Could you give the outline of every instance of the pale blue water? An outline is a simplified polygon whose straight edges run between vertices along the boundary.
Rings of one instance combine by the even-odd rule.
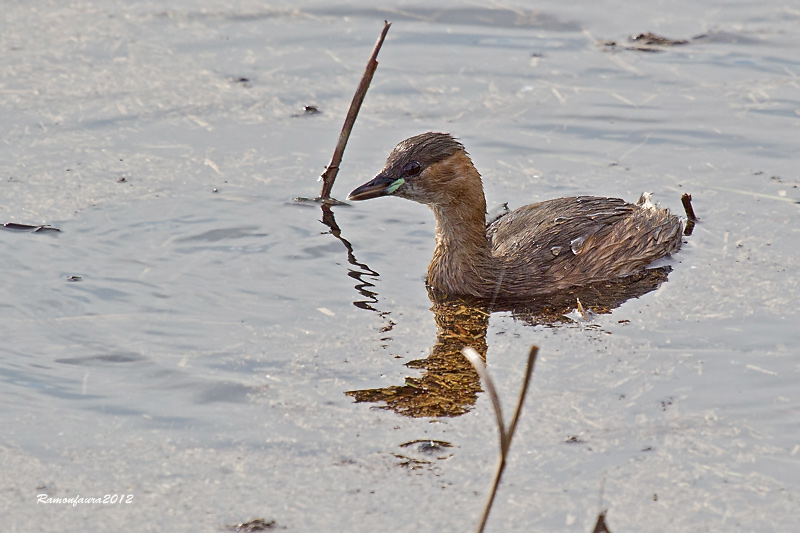
[[[800,472],[798,281],[800,277],[800,192],[796,158],[800,128],[799,14],[788,4],[672,3],[539,3],[537,15],[513,3],[487,12],[450,1],[450,12],[404,3],[382,11],[365,2],[207,5],[180,2],[123,4],[97,1],[73,6],[6,4],[0,28],[0,101],[5,112],[0,134],[0,222],[54,225],[60,234],[0,231],[4,270],[0,282],[0,395],[2,399],[0,458],[6,481],[0,505],[6,531],[110,530],[211,531],[261,516],[293,531],[381,529],[464,531],[474,528],[496,463],[497,439],[489,403],[482,393],[469,413],[455,418],[410,418],[354,401],[344,392],[393,387],[427,374],[403,364],[430,355],[437,331],[423,279],[433,245],[433,218],[424,206],[387,198],[334,209],[341,236],[352,244],[354,257],[328,231],[319,208],[293,203],[294,196],[315,196],[354,89],[385,17],[394,22],[333,191],[340,198],[379,171],[389,150],[404,137],[429,130],[448,130],[462,139],[484,177],[488,203],[519,205],[568,194],[601,194],[635,200],[643,190],[678,213],[682,192],[691,192],[701,222],[675,259],[667,284],[589,323],[531,327],[502,312],[491,316],[487,336],[487,361],[509,411],[531,343],[542,352],[488,531],[591,531],[601,495],[611,531],[791,531],[797,521]],[[627,36],[647,30],[678,40],[711,35],[656,54],[624,50]],[[130,505],[36,504],[39,493],[57,497],[133,494]],[[432,456],[402,443],[431,438],[454,445]],[[304,105],[316,105],[323,113],[300,117]],[[425,462],[417,470],[402,465],[408,457]],[[615,51],[595,43],[616,40]]]

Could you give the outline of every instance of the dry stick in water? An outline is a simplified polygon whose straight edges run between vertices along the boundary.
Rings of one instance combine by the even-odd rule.
[[[691,203],[692,201],[692,197],[689,193],[684,193],[681,198],[682,203],[687,217],[687,221],[684,233],[684,235],[689,236],[692,234],[697,218],[695,214]]]
[[[684,208],[686,215],[689,220],[696,221],[697,219],[695,214],[691,203],[692,201],[692,197],[689,193],[684,193],[681,197],[682,204]]]
[[[490,397],[496,416],[500,437],[500,458],[490,494],[487,500],[481,522],[477,529],[479,533],[484,531],[506,462],[512,438],[515,432],[534,367],[539,348],[534,345],[530,349],[526,372],[514,415],[510,424],[506,427],[504,423],[499,397],[493,382],[479,354],[469,346],[461,350],[476,370]]]
[[[385,21],[385,25],[375,45],[355,93],[349,109],[330,163],[322,175],[323,185],[318,200],[325,202],[330,199],[330,195],[348,139],[378,64],[376,59],[385,38],[391,25],[389,21]]]

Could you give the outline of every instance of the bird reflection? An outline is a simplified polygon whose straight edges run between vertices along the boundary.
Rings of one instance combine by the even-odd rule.
[[[486,310],[463,301],[434,303],[432,309],[437,325],[437,339],[428,358],[406,362],[407,367],[423,370],[421,378],[407,377],[403,385],[345,392],[359,402],[379,403],[381,408],[392,410],[402,415],[412,417],[430,417],[457,416],[465,413],[474,405],[481,390],[479,377],[470,363],[461,353],[462,347],[471,346],[485,359],[487,349],[486,336],[490,315]]]
[[[428,291],[433,304],[431,308],[437,325],[437,338],[428,358],[405,363],[408,367],[422,370],[422,377],[407,377],[404,384],[382,388],[350,391],[345,393],[359,402],[374,402],[378,408],[387,409],[408,417],[451,417],[465,414],[474,404],[481,389],[478,374],[460,351],[466,346],[471,346],[486,360],[487,346],[486,333],[492,311],[510,311],[514,318],[533,325],[540,324],[555,325],[575,322],[570,316],[580,300],[584,312],[590,311],[599,314],[609,313],[628,299],[638,297],[658,288],[667,278],[670,268],[664,267],[644,271],[629,277],[600,283],[577,290],[547,296],[535,301],[519,302],[489,302],[459,299],[452,301],[441,299],[433,292]]]
[[[405,366],[422,371],[421,377],[407,377],[403,384],[381,388],[349,391],[345,393],[359,402],[374,403],[376,408],[391,410],[403,416],[416,417],[455,417],[468,412],[476,402],[478,393],[482,392],[479,376],[461,351],[466,345],[474,348],[485,361],[488,347],[486,337],[490,317],[493,312],[502,311],[510,312],[515,319],[533,325],[563,325],[575,322],[573,312],[580,307],[580,313],[606,314],[631,298],[637,298],[656,289],[666,280],[671,268],[667,266],[644,270],[632,275],[524,300],[507,300],[451,299],[428,288],[437,330],[436,340],[428,357],[408,362]],[[367,279],[375,279],[380,275],[368,266],[356,260],[351,243],[342,237],[329,206],[323,206],[323,222],[331,229],[330,233],[344,244],[348,252],[348,262],[355,267],[347,274],[358,282],[355,288],[359,295],[367,299],[354,302],[357,307],[377,312],[389,322],[382,332],[390,331],[394,324],[388,317],[388,312],[377,309],[378,294],[370,289],[376,286]]]

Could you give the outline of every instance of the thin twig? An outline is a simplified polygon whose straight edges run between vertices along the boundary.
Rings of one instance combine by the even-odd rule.
[[[326,201],[330,199],[330,195],[350,134],[378,64],[376,59],[385,38],[391,25],[389,21],[385,21],[385,25],[373,49],[353,98],[340,134],[339,139],[330,162],[322,176],[323,183],[319,199],[317,200]]]
[[[483,361],[477,351],[470,347],[465,347],[462,352],[476,370],[482,382],[486,388],[492,403],[500,435],[500,441],[501,455],[504,456],[507,445],[507,439],[506,430],[499,397],[493,382],[489,374]]]
[[[538,346],[533,345],[530,350],[526,370],[526,374],[520,392],[516,409],[511,423],[507,429],[507,433],[508,439],[507,443],[506,456],[508,453],[508,447],[510,447],[510,442],[515,432],[517,424],[526,395],[538,353]]]
[[[601,511],[598,515],[595,527],[592,533],[611,533],[607,525],[605,519],[607,511]]]
[[[502,475],[506,465],[506,457],[501,454],[501,456],[496,469],[490,493],[485,505],[483,515],[480,523],[476,531],[479,533],[483,533],[485,529],[491,509],[497,493]]]
[[[684,235],[689,236],[692,234],[694,227],[696,223],[697,219],[692,206],[692,197],[689,193],[684,193],[681,198],[682,203],[687,219],[686,227],[684,231]]]
[[[689,220],[696,221],[697,219],[695,214],[691,203],[692,201],[692,197],[689,193],[684,193],[681,197],[681,199],[686,215]]]
[[[516,428],[532,374],[538,352],[538,346],[532,346],[529,355],[525,377],[511,424],[506,428],[500,407],[500,401],[493,383],[482,360],[476,351],[468,346],[461,351],[476,369],[491,399],[494,408],[500,434],[501,446],[500,457],[489,496],[486,503],[481,521],[477,529],[478,533],[482,533],[485,528],[499,485],[506,463],[509,449]]]

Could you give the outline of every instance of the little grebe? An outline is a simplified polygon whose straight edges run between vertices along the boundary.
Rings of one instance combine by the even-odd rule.
[[[643,269],[655,260],[677,251],[681,247],[682,222],[667,210],[650,205],[645,196],[635,205],[619,199],[587,196],[560,198],[525,206],[501,217],[487,226],[485,220],[486,206],[481,177],[461,143],[448,134],[428,132],[402,141],[392,151],[383,170],[373,179],[351,192],[349,200],[363,200],[392,195],[429,205],[436,219],[436,247],[429,267],[427,280],[432,289],[449,296],[516,299],[555,292],[632,274]]]

